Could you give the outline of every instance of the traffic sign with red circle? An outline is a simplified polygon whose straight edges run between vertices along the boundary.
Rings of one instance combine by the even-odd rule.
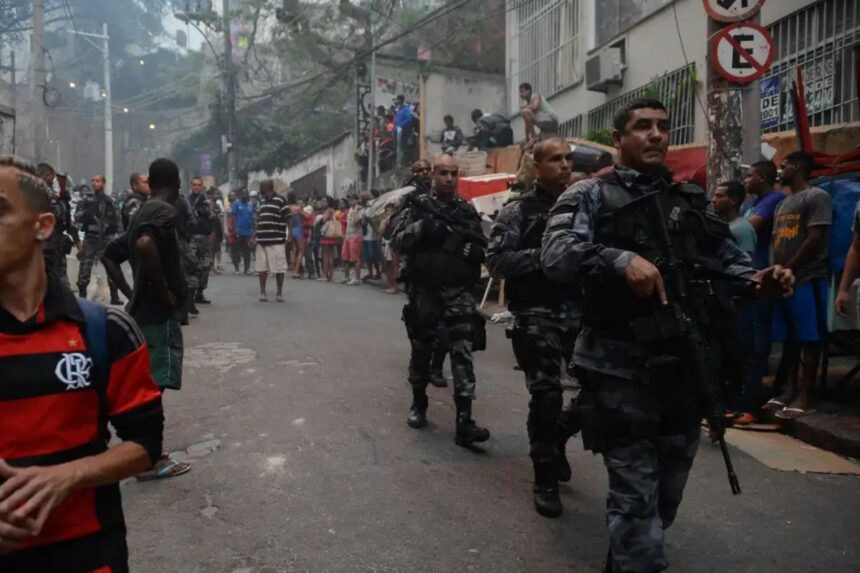
[[[766,29],[757,24],[749,22],[731,24],[719,31],[711,41],[711,60],[717,71],[728,81],[741,84],[746,84],[751,82],[765,74],[772,64],[775,54],[775,45],[773,39]]]
[[[759,12],[766,0],[703,0],[705,9],[709,16],[715,20],[726,23],[732,23],[749,19]]]

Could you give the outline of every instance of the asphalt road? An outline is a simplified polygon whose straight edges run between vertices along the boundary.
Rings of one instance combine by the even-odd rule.
[[[123,487],[133,571],[142,572],[272,573],[286,571],[458,571],[600,572],[607,545],[604,518],[606,479],[601,460],[582,450],[578,439],[572,446],[573,479],[562,491],[565,513],[559,521],[542,518],[532,509],[525,423],[527,394],[501,327],[490,327],[488,351],[477,354],[478,397],[474,416],[494,433],[483,454],[470,452],[453,444],[454,409],[449,390],[431,388],[430,426],[417,432],[404,424],[411,396],[405,377],[409,345],[399,318],[403,299],[372,287],[353,287],[287,279],[287,303],[257,303],[256,278],[229,275],[212,278],[209,295],[216,302],[185,330],[186,364],[183,390],[166,395],[166,448],[194,459],[193,471],[176,479],[144,484],[129,481]],[[672,571],[711,572],[855,572],[860,570],[860,482],[859,478],[775,472],[737,450],[733,451],[744,494],[731,497],[718,450],[706,443],[699,452],[677,521],[667,536]]]

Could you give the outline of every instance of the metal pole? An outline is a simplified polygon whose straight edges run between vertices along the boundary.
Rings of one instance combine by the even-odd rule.
[[[104,134],[105,156],[105,190],[110,192],[114,174],[112,114],[112,106],[111,83],[109,52],[109,40],[107,24],[103,22],[102,31],[104,46],[103,50],[104,88],[105,92],[104,105]]]
[[[707,68],[707,88],[708,92],[707,103],[707,119],[711,128],[708,144],[707,192],[709,196],[720,182],[739,179],[743,153],[743,143],[742,139],[743,125],[741,89],[732,85],[716,72],[714,62],[709,61]],[[724,25],[708,17],[707,22],[708,38],[712,38]]]
[[[225,88],[227,119],[227,146],[226,150],[228,170],[229,189],[233,190],[238,187],[237,170],[237,161],[235,145],[235,125],[236,117],[235,84],[234,67],[232,55],[232,44],[230,32],[229,0],[223,0],[222,7],[222,23],[224,38],[224,59],[223,66]]]
[[[46,78],[44,44],[44,0],[33,0],[33,29],[31,35],[31,56],[29,80],[30,84],[30,134],[33,139],[33,150],[34,158],[38,161],[44,160],[46,152],[46,141],[45,133],[46,127],[44,97],[44,91],[46,83]]]
[[[376,168],[376,142],[373,136],[376,122],[375,82],[376,66],[376,51],[371,51],[370,81],[371,85],[370,90],[370,120],[368,147],[368,161],[367,190],[370,191],[373,187]]]
[[[761,80],[755,80],[746,87],[742,93],[743,101],[743,126],[742,135],[743,163],[749,165],[761,159]],[[760,14],[757,14],[751,21],[760,24]]]

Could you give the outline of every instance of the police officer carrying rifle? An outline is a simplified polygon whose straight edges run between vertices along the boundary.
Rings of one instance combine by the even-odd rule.
[[[621,109],[614,119],[613,142],[619,151],[618,164],[605,175],[578,183],[561,196],[551,212],[542,248],[541,263],[548,277],[583,288],[583,327],[577,339],[574,358],[584,388],[578,402],[585,448],[602,454],[610,478],[607,511],[610,545],[606,570],[614,572],[659,572],[669,567],[663,550],[664,532],[674,520],[699,441],[701,419],[705,416],[723,446],[722,409],[719,399],[719,343],[733,298],[790,294],[794,280],[791,271],[777,266],[755,273],[748,256],[735,245],[726,224],[711,210],[703,191],[692,184],[676,184],[663,163],[668,149],[670,124],[665,106],[656,100],[642,98]],[[724,446],[733,492],[740,490]]]
[[[91,277],[93,264],[100,260],[107,245],[120,230],[120,214],[113,199],[109,196],[105,188],[106,180],[104,174],[97,174],[91,178],[93,194],[86,197],[78,204],[75,215],[75,222],[79,224],[84,232],[83,249],[79,254],[80,262],[77,284],[80,298],[86,298],[87,290]],[[118,293],[118,289],[112,280],[108,279],[110,294],[110,304],[115,305],[122,304]]]
[[[537,142],[533,149],[537,180],[533,189],[508,202],[501,210],[492,227],[487,266],[493,276],[505,279],[505,294],[515,321],[511,335],[514,353],[518,363],[524,372],[530,396],[527,426],[534,472],[534,504],[539,514],[549,517],[559,517],[563,509],[559,496],[559,481],[570,481],[571,469],[565,455],[565,446],[575,423],[569,411],[562,416],[563,395],[561,381],[563,360],[570,362],[580,320],[579,296],[576,289],[547,277],[541,267],[540,258],[542,241],[550,209],[567,186],[571,176],[573,154],[569,144],[559,137]]]
[[[407,256],[406,279],[409,301],[403,313],[412,347],[408,378],[412,386],[413,400],[407,420],[409,426],[417,429],[425,426],[428,403],[426,389],[430,381],[431,360],[442,327],[447,331],[456,409],[456,444],[464,446],[487,441],[491,435],[488,430],[477,425],[472,418],[472,402],[475,397],[475,379],[473,365],[473,350],[482,350],[485,344],[484,322],[475,309],[474,290],[480,279],[480,266],[484,259],[486,245],[477,211],[470,204],[455,196],[459,170],[456,158],[442,154],[433,164],[433,189],[430,194],[410,195],[392,223],[391,241],[395,249]]]
[[[430,384],[436,387],[447,387],[447,380],[443,373],[443,368],[447,350],[447,333],[442,322],[439,326],[440,330],[436,337],[437,343],[432,355],[430,370]],[[432,191],[433,180],[432,175],[433,167],[429,161],[422,159],[415,162],[412,167],[412,177],[406,184],[414,186],[414,190],[409,193],[416,195],[428,194]],[[397,207],[396,213],[399,213],[402,208],[407,205],[408,201],[404,199]],[[405,264],[406,256],[401,254],[401,259]],[[409,278],[404,276],[404,281]],[[390,235],[386,238],[390,240]]]

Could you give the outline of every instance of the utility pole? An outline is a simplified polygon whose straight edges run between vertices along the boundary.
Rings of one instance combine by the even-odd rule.
[[[367,191],[369,192],[373,187],[376,173],[376,142],[374,137],[374,133],[376,125],[376,102],[375,97],[376,55],[373,22],[373,11],[369,10],[367,14],[368,32],[367,40],[368,46],[371,52],[370,73],[370,94],[369,114],[370,120],[369,124],[368,145]]]
[[[761,149],[761,80],[757,79],[746,86],[742,93],[743,103],[742,157],[744,165],[749,165],[758,161],[762,158]],[[760,15],[758,12],[750,21],[756,24],[760,24]]]
[[[374,136],[374,132],[376,124],[375,78],[376,70],[376,53],[374,49],[371,53],[370,78],[371,87],[370,88],[370,117],[368,147],[368,165],[367,188],[368,193],[373,188],[376,169],[376,142]]]
[[[740,179],[740,167],[743,157],[743,117],[741,88],[731,84],[715,70],[714,62],[709,62],[707,69],[707,120],[711,130],[708,140],[707,191],[709,197],[720,182]],[[708,17],[707,31],[709,40],[713,38],[726,25]]]
[[[110,186],[114,175],[112,119],[112,104],[111,81],[109,50],[109,39],[107,24],[103,22],[102,29],[102,34],[97,34],[66,29],[66,33],[82,37],[101,53],[103,60],[103,78],[104,122],[105,188],[111,190]],[[95,40],[102,40],[101,44],[96,43]]]
[[[31,33],[29,82],[30,94],[30,135],[33,141],[33,155],[37,161],[43,161],[46,156],[46,116],[44,98],[44,90],[46,86],[45,52],[44,45],[44,0],[33,0],[32,6],[33,18],[33,28]]]
[[[109,39],[107,23],[103,23],[102,29],[103,51],[104,89],[105,94],[104,101],[104,134],[105,156],[105,189],[110,191],[114,173],[112,114],[111,75],[110,70],[109,47]]]
[[[225,152],[227,156],[229,187],[233,191],[238,187],[237,168],[237,160],[235,144],[235,134],[236,116],[235,69],[232,56],[232,42],[230,32],[229,0],[223,0],[222,7],[222,23],[224,38],[224,58],[223,67],[225,86],[227,125]]]

